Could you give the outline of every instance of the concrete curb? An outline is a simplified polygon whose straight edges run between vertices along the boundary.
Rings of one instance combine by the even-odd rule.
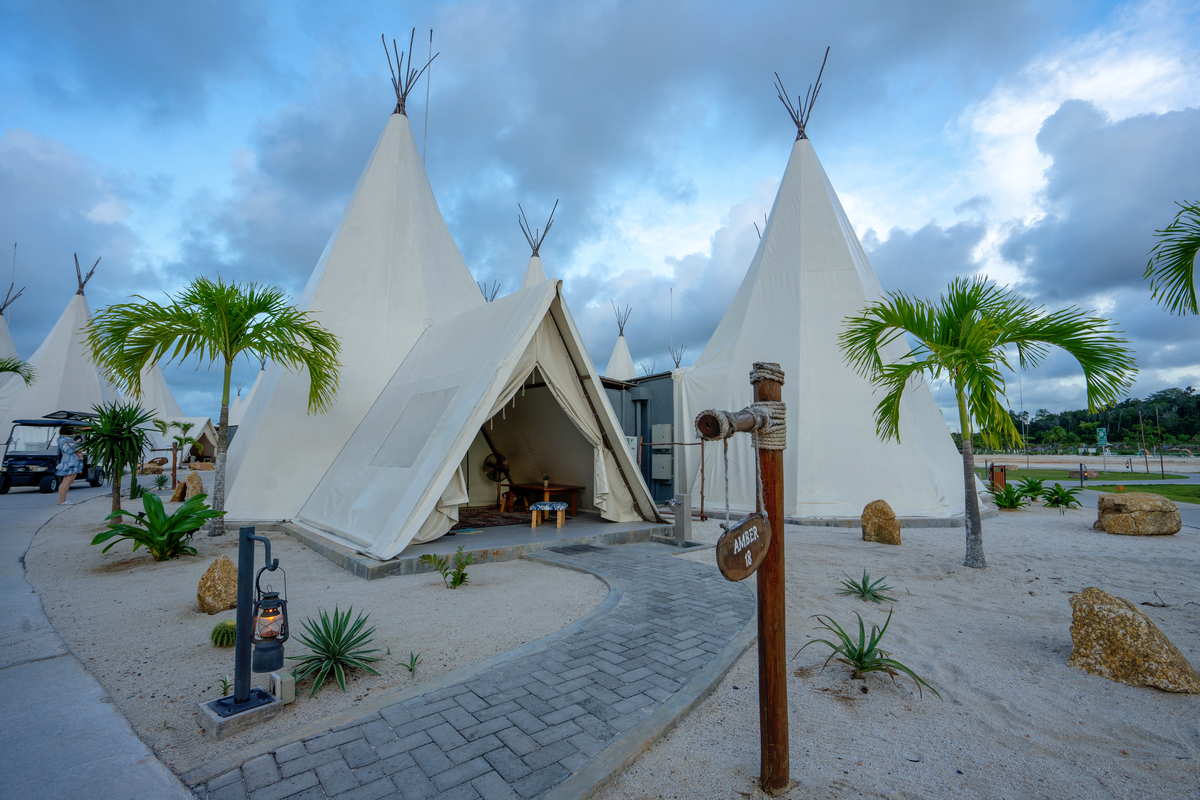
[[[609,587],[609,594],[593,611],[562,629],[520,647],[504,652],[395,692],[357,704],[352,709],[305,724],[283,736],[253,744],[239,751],[236,757],[217,760],[196,768],[180,776],[180,780],[192,787],[206,782],[235,768],[253,758],[276,750],[288,744],[306,739],[329,730],[352,726],[388,707],[468,680],[477,674],[507,661],[532,655],[545,650],[558,638],[571,635],[585,628],[615,607],[624,595],[624,587],[618,579],[568,564],[527,556],[527,560],[593,575]]]
[[[743,628],[739,634],[706,665],[696,677],[642,722],[617,739],[585,764],[580,770],[545,794],[541,800],[585,800],[592,797],[611,782],[632,762],[665,736],[711,694],[734,665],[757,639],[757,614]]]

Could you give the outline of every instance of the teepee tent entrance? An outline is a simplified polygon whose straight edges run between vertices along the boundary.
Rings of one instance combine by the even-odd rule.
[[[471,502],[463,465],[482,428],[498,434],[497,449],[505,448],[514,476],[550,474],[553,480],[577,476],[587,495],[579,499],[609,521],[657,520],[657,512],[627,450],[621,446],[621,431],[560,294],[561,284],[548,282],[499,299],[487,306],[431,326],[412,349],[301,510],[297,521],[325,536],[380,560],[398,555],[407,545],[438,538],[457,520],[458,508]],[[531,375],[543,384],[531,392]],[[517,451],[528,464],[516,460]]]
[[[900,442],[883,442],[876,436],[873,411],[878,401],[870,384],[845,364],[837,342],[848,315],[858,314],[883,291],[804,129],[819,82],[805,103],[790,112],[799,132],[756,254],[732,303],[694,367],[674,370],[676,418],[680,434],[695,442],[694,418],[705,408],[742,408],[752,401],[747,377],[753,361],[779,362],[788,378],[783,387],[789,439],[785,457],[785,513],[791,518],[858,518],[867,502],[883,498],[902,517],[951,517],[963,514],[962,462],[929,389],[924,383],[905,395],[901,412]],[[730,443],[729,504],[738,513],[755,509],[755,461],[747,439]],[[683,447],[676,462],[676,488],[698,497],[701,484],[699,447]],[[710,509],[725,503],[723,459],[710,456],[705,461],[705,502]],[[904,356],[903,342],[895,342],[883,356],[892,362]]]

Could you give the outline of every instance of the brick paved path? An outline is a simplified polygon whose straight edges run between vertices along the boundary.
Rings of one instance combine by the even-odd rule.
[[[617,579],[625,590],[618,604],[577,629],[547,637],[538,651],[502,662],[457,684],[387,707],[374,714],[259,757],[195,790],[201,800],[298,800],[387,798],[457,800],[538,797],[563,781],[679,691],[737,635],[754,614],[754,598],[745,586],[726,582],[714,567],[676,558],[662,545],[636,544],[569,553],[539,552],[539,556]]]

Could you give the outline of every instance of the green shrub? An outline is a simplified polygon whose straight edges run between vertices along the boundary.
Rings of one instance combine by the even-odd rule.
[[[832,618],[822,615],[814,615],[821,627],[835,635],[837,642],[817,638],[803,645],[796,655],[809,645],[820,643],[828,646],[833,650],[824,663],[822,669],[834,658],[852,667],[854,677],[859,678],[870,672],[884,672],[895,682],[896,675],[902,673],[913,679],[923,697],[922,687],[928,688],[941,699],[939,693],[909,668],[891,657],[889,652],[882,650],[879,646],[892,617],[891,611],[882,629],[874,624],[868,639],[862,617],[855,611],[859,624],[858,640],[854,641]]]
[[[894,589],[890,585],[880,585],[885,580],[886,576],[872,582],[865,568],[861,580],[857,581],[844,573],[846,579],[840,582],[844,588],[838,591],[837,595],[849,595],[858,597],[864,601],[871,601],[877,604],[884,600],[895,603],[895,599],[882,593]]]
[[[1065,508],[1072,508],[1080,506],[1077,496],[1081,489],[1077,487],[1073,488],[1064,487],[1059,484],[1057,484],[1045,492],[1045,501],[1047,506],[1060,508],[1065,513]]]
[[[454,564],[452,568],[445,558],[434,554],[424,554],[419,557],[419,562],[430,565],[442,575],[444,583],[447,588],[454,589],[469,582],[466,567],[473,563],[473,555],[463,553],[464,545],[459,545],[454,557]]]
[[[383,659],[370,655],[379,649],[362,649],[372,641],[375,628],[363,629],[369,616],[360,614],[350,623],[351,607],[342,615],[336,606],[331,619],[326,610],[321,610],[319,623],[310,618],[303,622],[305,633],[300,633],[297,638],[313,652],[302,656],[288,657],[301,663],[293,673],[297,682],[314,675],[314,681],[310,697],[319,689],[328,675],[332,672],[342,690],[345,691],[345,669],[360,668],[377,675],[377,671],[368,664]]]
[[[116,538],[103,549],[105,553],[120,541],[129,540],[133,542],[133,552],[143,545],[147,548],[156,561],[165,561],[180,555],[194,555],[198,552],[187,543],[191,535],[209,519],[222,516],[225,512],[216,512],[204,504],[207,494],[194,495],[169,516],[165,514],[161,498],[151,493],[146,493],[142,497],[144,512],[115,511],[105,519],[110,520],[132,517],[131,523],[119,522],[109,522],[108,530],[97,535],[92,541],[93,546]]]
[[[154,476],[153,483],[156,490],[163,490],[166,486],[169,479],[165,474],[161,474]]]
[[[1017,484],[1017,493],[1021,496],[1033,500],[1041,499],[1045,492],[1044,481],[1040,479],[1030,478],[1024,478]]]
[[[994,491],[989,492],[996,506],[1001,509],[1013,510],[1018,509],[1028,505],[1028,501],[1019,493],[1013,485],[1006,485],[1004,490],[1000,492]]]
[[[217,647],[230,647],[234,645],[236,640],[236,620],[226,620],[217,623],[212,630],[210,636],[212,643]]]
[[[410,651],[410,656],[407,662],[400,662],[400,665],[409,671],[411,677],[415,678],[415,672],[421,660],[421,655]]]

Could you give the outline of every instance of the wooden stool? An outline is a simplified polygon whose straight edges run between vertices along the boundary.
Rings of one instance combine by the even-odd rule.
[[[546,519],[545,514],[552,512],[556,512],[557,521],[556,528],[561,528],[564,522],[565,514],[568,504],[561,502],[547,502],[544,501],[531,504],[530,509],[532,513],[531,528],[536,528],[539,520],[539,515],[544,521]]]

